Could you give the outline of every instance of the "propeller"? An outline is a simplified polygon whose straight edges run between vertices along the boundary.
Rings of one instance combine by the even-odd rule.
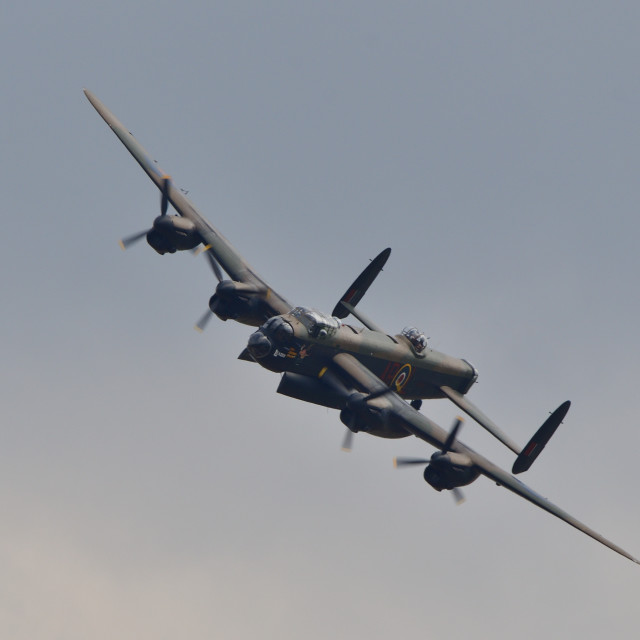
[[[206,246],[202,246],[197,248],[193,250],[194,257],[198,256],[200,253],[204,253],[211,268],[219,283],[223,280],[223,274],[219,264],[212,253],[209,251],[213,245],[207,244]]]
[[[463,418],[457,417],[455,422],[447,438],[443,447],[442,452],[444,454],[448,453],[451,449],[455,441],[458,432],[463,423]]]
[[[210,267],[219,283],[221,283],[223,279],[223,275],[220,267],[217,261],[209,249],[211,249],[211,245],[209,243],[208,245],[194,249],[193,253],[194,257],[204,252]],[[196,324],[195,329],[202,333],[214,314],[214,310],[209,307]]]
[[[161,203],[160,201],[161,216],[165,216],[167,213],[169,200],[170,182],[170,176],[164,174],[161,191]],[[125,250],[146,236],[154,227],[134,234],[121,239],[119,242],[120,247]]]
[[[200,332],[204,331],[206,327],[214,313],[211,309],[207,309],[207,310],[201,317],[195,325],[195,329]]]
[[[456,439],[459,430],[463,423],[463,421],[459,416],[454,423],[441,450],[434,453],[431,459],[422,458],[400,457],[394,458],[394,467],[399,468],[408,466],[427,465],[427,466],[433,462],[437,463],[438,459],[447,454],[451,449]],[[459,487],[455,487],[450,490],[456,504],[461,505],[466,499],[464,494]]]
[[[352,449],[353,438],[354,432],[347,427],[342,443],[341,450],[345,452],[350,452]]]
[[[368,401],[385,395],[395,390],[391,388],[381,388],[367,395],[357,393],[353,393],[347,398],[345,407],[346,411],[341,412],[341,418],[347,427],[341,449],[346,452],[350,452],[352,448],[353,438],[354,433],[357,432],[357,419],[358,413],[363,411],[366,406]],[[338,388],[334,379],[330,383],[341,391],[348,393],[347,389],[340,383]]]
[[[130,246],[134,244],[147,235],[150,230],[146,230],[123,238],[118,242],[122,250],[126,250]]]

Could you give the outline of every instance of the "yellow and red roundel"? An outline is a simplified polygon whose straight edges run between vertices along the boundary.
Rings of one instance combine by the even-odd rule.
[[[412,369],[411,365],[407,363],[402,366],[397,372],[393,378],[389,386],[399,393],[401,392],[408,382],[412,374]]]

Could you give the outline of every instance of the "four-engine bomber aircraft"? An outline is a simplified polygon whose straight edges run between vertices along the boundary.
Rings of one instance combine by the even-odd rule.
[[[389,335],[355,308],[388,259],[391,249],[386,249],[369,264],[342,297],[330,316],[305,307],[294,307],[267,285],[219,232],[203,217],[116,117],[90,91],[84,90],[87,98],[151,179],[161,191],[161,212],[150,229],[121,241],[123,248],[143,238],[160,254],[186,250],[204,251],[218,281],[207,312],[197,325],[201,330],[212,315],[257,327],[240,357],[282,374],[278,392],[295,398],[340,410],[341,419],[348,429],[344,447],[349,449],[352,434],[361,431],[384,438],[399,438],[413,435],[438,449],[429,459],[396,459],[396,465],[423,465],[425,481],[438,491],[451,490],[457,500],[461,499],[460,487],[470,484],[482,475],[547,511],[637,564],[639,560],[530,489],[519,480],[456,439],[461,420],[448,432],[419,412],[422,399],[447,398],[512,450],[517,456],[511,472],[516,475],[528,470],[566,415],[571,403],[566,402],[553,412],[524,448],[520,448],[465,396],[479,375],[469,362],[431,350],[421,332],[409,327],[398,335]],[[365,327],[359,329],[341,321],[351,314]],[[169,203],[179,215],[168,215]]]

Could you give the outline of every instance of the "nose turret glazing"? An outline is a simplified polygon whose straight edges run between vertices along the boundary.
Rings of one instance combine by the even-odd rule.
[[[272,344],[268,337],[260,329],[250,336],[247,347],[251,355],[257,360],[268,356],[271,352],[272,348]]]
[[[256,359],[263,359],[270,355],[275,347],[282,347],[288,344],[294,335],[294,331],[290,323],[279,316],[271,318],[254,333],[250,336],[247,348],[251,354]]]

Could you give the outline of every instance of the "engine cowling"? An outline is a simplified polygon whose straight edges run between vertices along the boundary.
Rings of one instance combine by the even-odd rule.
[[[196,247],[201,241],[195,225],[191,220],[180,216],[168,215],[161,215],[155,219],[152,227],[147,234],[146,238],[149,245],[157,252],[162,255],[166,253],[174,253],[178,251],[190,250]]]
[[[378,437],[389,438],[401,438],[406,437],[410,434],[404,429],[393,424],[388,409],[377,406],[374,401],[369,402],[369,397],[361,393],[355,392],[347,399],[346,404],[340,413],[340,419],[347,428],[354,433],[363,432],[369,433]]]
[[[433,454],[430,462],[424,471],[424,478],[427,483],[438,491],[449,490],[470,484],[478,478],[480,474],[473,464],[470,458],[466,455],[453,452],[445,453],[437,452]]]
[[[214,294],[209,301],[209,308],[217,317],[224,321],[231,319],[252,326],[259,326],[264,322],[265,316],[264,302],[261,293],[254,286],[228,280],[222,280],[218,285]]]

